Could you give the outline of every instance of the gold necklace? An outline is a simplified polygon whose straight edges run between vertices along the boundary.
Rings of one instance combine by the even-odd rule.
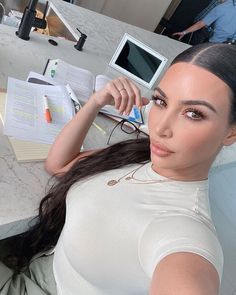
[[[127,181],[131,180],[140,181],[135,184],[149,184],[158,183],[169,182],[173,181],[172,179],[154,180],[141,180],[134,177],[135,173],[145,165],[145,164],[142,165],[129,172],[118,179],[117,180],[113,179],[109,180],[107,183],[108,186],[113,186],[117,184],[123,179],[125,179]],[[131,173],[131,174],[129,177],[128,175]]]

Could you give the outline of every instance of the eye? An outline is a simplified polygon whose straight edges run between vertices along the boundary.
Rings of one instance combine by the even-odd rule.
[[[188,119],[192,120],[199,121],[206,118],[206,116],[200,111],[196,109],[189,109],[185,111],[185,115],[186,114]]]
[[[162,107],[166,107],[167,105],[166,101],[161,97],[157,95],[153,96],[152,95],[152,100],[155,104],[156,105]]]

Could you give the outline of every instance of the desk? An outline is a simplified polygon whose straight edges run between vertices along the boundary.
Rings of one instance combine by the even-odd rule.
[[[128,33],[168,58],[169,60],[168,65],[176,55],[185,49],[189,47],[189,45],[176,41],[165,36],[156,34],[151,32],[106,16],[60,0],[50,0],[50,8],[54,11],[77,41],[81,34],[75,29],[78,28],[88,36],[88,37],[84,46],[84,51],[89,53],[96,54],[108,61],[110,60],[124,33]]]
[[[2,136],[2,124],[0,124],[0,209],[0,226],[1,224],[0,238],[6,237],[20,231],[22,226],[24,226],[24,222],[19,223],[20,220],[24,220],[35,215],[40,199],[45,195],[45,189],[49,176],[43,169],[43,163],[18,163],[15,158],[6,136]],[[82,53],[80,55],[76,50],[72,50],[73,46],[69,41],[58,40],[58,46],[54,47],[49,44],[46,37],[35,33],[31,35],[31,41],[24,41],[16,37],[14,28],[0,25],[0,79],[2,88],[6,88],[8,75],[20,79],[25,80],[30,70],[42,73],[48,58],[60,58],[76,65],[87,68],[96,73],[104,70],[104,61],[98,58],[93,60]],[[93,146],[101,146],[105,144],[105,137],[100,135],[92,127],[90,132],[94,132],[94,136],[91,136],[90,140],[86,140],[85,147],[90,148]]]
[[[43,163],[18,163],[15,158],[7,137],[2,135],[2,124],[0,124],[0,224],[0,239],[18,233],[24,228],[26,219],[36,215],[39,202],[45,194],[45,188],[50,177],[44,170]],[[70,63],[87,69],[96,74],[103,72],[106,64],[102,58],[75,50],[72,43],[68,41],[57,39],[58,46],[54,47],[47,42],[48,37],[32,32],[30,41],[25,41],[16,37],[14,28],[0,25],[0,80],[2,88],[6,88],[8,75],[25,81],[30,70],[42,73],[48,58],[60,58]],[[107,137],[92,126],[84,144],[85,149],[98,148],[106,146]],[[106,119],[100,115],[95,121],[104,128],[109,133],[114,125],[114,121]],[[127,138],[126,134],[120,133],[118,138]]]
[[[96,74],[109,72],[107,64],[112,55],[124,32],[127,32],[155,49],[168,58],[170,63],[174,56],[189,46],[187,45],[124,23],[72,5],[60,0],[51,0],[52,7],[66,23],[75,34],[77,26],[89,36],[82,52],[75,50],[72,42],[58,39],[58,47],[52,47],[47,41],[48,37],[31,32],[30,41],[24,41],[16,37],[14,29],[0,24],[0,87],[6,87],[8,76],[25,80],[30,70],[41,73],[48,58],[60,58],[68,62],[92,71]],[[35,215],[40,200],[44,195],[45,189],[49,176],[43,169],[43,163],[18,163],[15,159],[11,148],[6,137],[2,135],[2,125],[0,125],[0,239],[21,231],[27,219]],[[236,295],[236,282],[234,276],[236,269],[236,257],[235,253],[236,247],[236,200],[235,196],[236,186],[236,164],[211,170],[210,179],[210,199],[213,216],[225,256],[225,265],[221,291],[220,295]],[[106,138],[92,126],[90,132],[84,143],[85,148],[100,147],[105,146]],[[96,121],[109,131],[113,126],[112,122],[99,116]],[[119,134],[118,138],[123,138],[124,134]]]
[[[60,0],[54,0],[50,2],[51,7],[64,22],[69,30],[78,36],[77,26],[88,34],[88,39],[85,44],[82,53],[73,48],[75,43],[57,38],[58,46],[52,46],[47,42],[50,37],[31,32],[29,41],[25,41],[16,37],[14,28],[0,25],[0,87],[6,88],[8,76],[24,80],[26,79],[30,71],[42,73],[48,58],[53,59],[59,58],[76,66],[88,69],[95,74],[104,73],[112,77],[120,74],[107,66],[114,51],[124,33],[128,32],[159,51],[168,58],[170,63],[174,56],[189,46],[176,41],[124,23]],[[2,135],[2,125],[0,125],[0,172],[1,176],[0,189],[0,239],[18,233],[25,225],[24,220],[35,215],[40,199],[45,195],[45,189],[49,176],[43,169],[43,163],[18,163],[15,159],[14,155],[6,137]],[[106,137],[100,132],[92,126],[84,145],[85,149],[104,147],[106,144]],[[108,133],[114,125],[110,120],[105,120],[102,116],[98,116],[97,121],[100,125],[104,126]],[[127,135],[117,133],[117,139],[127,138]],[[145,94],[149,93],[146,88]]]

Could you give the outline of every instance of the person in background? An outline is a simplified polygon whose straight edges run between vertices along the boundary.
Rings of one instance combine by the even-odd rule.
[[[40,204],[38,218],[32,228],[23,234],[11,240],[5,250],[12,254],[3,256],[0,266],[0,293],[12,295],[26,294],[95,295],[145,294],[156,295],[218,295],[223,269],[223,254],[211,216],[208,194],[208,174],[212,163],[222,147],[233,144],[236,140],[236,47],[225,44],[204,43],[187,49],[176,57],[155,90],[148,119],[149,137],[121,142],[100,150],[81,151],[81,146],[93,121],[101,108],[107,105],[113,105],[122,113],[129,114],[133,105],[141,106],[148,103],[148,99],[143,97],[135,84],[126,78],[120,77],[110,82],[101,90],[93,94],[86,104],[62,130],[51,148],[45,166],[48,172],[57,177],[57,181]],[[11,268],[18,271],[14,273]]]
[[[230,42],[230,40],[236,40],[236,6],[234,0],[227,0],[222,3],[218,5],[214,8],[202,19],[198,21],[194,24],[188,28],[181,32],[177,32],[172,35],[175,36],[179,36],[180,41],[185,35],[199,30],[205,27],[209,27],[210,25],[214,24],[214,31],[212,37],[210,37],[209,42],[220,43],[226,42]]]
[[[225,0],[214,0],[212,1],[211,1],[205,9],[204,9],[195,17],[194,22],[196,22],[203,19],[211,10],[221,3],[225,2],[223,1]]]

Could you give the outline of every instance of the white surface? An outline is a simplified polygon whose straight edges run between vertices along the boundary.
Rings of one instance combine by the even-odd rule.
[[[169,64],[175,56],[189,46],[187,45],[161,35],[156,34],[151,32],[111,18],[80,7],[75,5],[72,5],[64,1],[58,0],[51,0],[50,5],[57,14],[64,22],[64,23],[76,39],[79,39],[80,35],[76,28],[78,28],[88,36],[83,48],[84,52],[95,53],[109,61],[113,55],[125,32],[149,46],[164,56],[168,58]]]

